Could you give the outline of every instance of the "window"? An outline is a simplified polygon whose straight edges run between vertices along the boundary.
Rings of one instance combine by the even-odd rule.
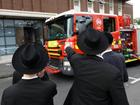
[[[0,28],[4,27],[3,26],[3,20],[0,19]]]
[[[0,55],[4,55],[5,53],[5,46],[0,46]]]
[[[112,32],[116,31],[115,24],[115,18],[105,17],[103,20],[104,27],[104,31],[107,32]]]
[[[5,28],[5,36],[15,36],[15,28]]]
[[[49,25],[49,34],[48,39],[51,40],[56,40],[65,38],[66,30],[65,31],[66,25],[66,21],[62,19],[63,20],[59,20],[54,23]]]
[[[73,18],[68,18],[67,21],[67,37],[71,37],[71,36],[73,33]]]
[[[0,28],[0,37],[3,36],[4,36],[4,29],[2,28]]]
[[[10,51],[9,50],[13,50],[11,47],[10,49],[8,48],[9,44],[11,46],[11,45],[15,47],[16,46],[15,33],[15,27],[14,20],[12,19],[5,19],[3,20],[4,26],[3,24],[4,28],[3,26],[4,36],[4,47],[6,48],[3,48],[3,54],[12,54],[8,52]]]
[[[37,34],[38,39],[36,40],[39,40],[40,36],[38,35],[44,36],[41,34],[45,34],[43,32],[43,25],[42,21],[38,20],[23,20],[7,19],[0,19],[0,55],[10,54],[14,53],[15,49],[16,51],[17,45],[19,45],[23,44],[24,36],[24,30],[23,30],[25,26],[39,27],[39,30]]]
[[[114,14],[114,0],[109,0],[109,12],[110,14]]]
[[[5,18],[4,23],[4,27],[5,27],[9,28],[14,27],[14,20],[6,20]]]
[[[118,15],[120,15],[121,17],[122,13],[122,0],[118,0]]]
[[[88,11],[89,12],[94,12],[93,1],[88,1],[87,4],[88,9],[87,7]]]
[[[5,46],[5,42],[4,33],[3,23],[3,19],[0,19],[0,55],[6,54],[5,53],[5,49],[4,51]]]
[[[15,45],[16,44],[15,37],[6,37],[6,45]]]
[[[99,9],[100,13],[104,13],[104,8],[105,10],[104,5],[104,0],[101,1],[103,2],[99,3]]]
[[[75,11],[80,11],[80,0],[73,0],[74,8]]]
[[[0,37],[3,36],[4,36],[4,32],[3,25],[3,20],[0,19]]]
[[[60,17],[60,18],[56,20],[51,23],[48,24],[48,31],[47,36],[48,34],[47,39],[50,40],[60,40],[64,39],[68,37],[71,37],[73,33],[73,23],[72,25],[73,21],[73,17]]]
[[[24,27],[25,23],[24,20],[15,20],[15,27]]]
[[[5,45],[4,38],[5,37],[0,37],[0,46],[3,45]]]

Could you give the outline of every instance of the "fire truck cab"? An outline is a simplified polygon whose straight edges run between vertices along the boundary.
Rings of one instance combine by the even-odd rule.
[[[82,53],[78,47],[76,41],[77,43],[77,33],[79,29],[79,25],[85,24],[87,21],[91,20],[92,22],[90,25],[95,29],[100,31],[111,32],[112,36],[113,34],[114,40],[112,45],[112,49],[119,53],[121,53],[125,56],[126,60],[126,62],[130,62],[138,59],[138,55],[136,54],[137,50],[136,37],[136,33],[134,29],[130,28],[130,20],[132,20],[128,17],[126,17],[120,16],[108,14],[93,13],[83,12],[68,11],[63,13],[62,13],[50,18],[46,20],[47,32],[45,45],[44,45],[48,52],[50,59],[49,65],[47,67],[47,71],[52,73],[56,73],[61,72],[64,74],[69,75],[73,75],[73,72],[71,67],[69,63],[66,58],[66,54],[64,50],[65,43],[69,42],[70,44],[71,42],[71,47],[78,53]]]

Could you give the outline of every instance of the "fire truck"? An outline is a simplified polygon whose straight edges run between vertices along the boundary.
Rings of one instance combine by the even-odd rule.
[[[112,49],[117,52],[123,54],[126,60],[126,63],[138,60],[139,58],[138,52],[137,50],[138,44],[136,31],[131,24],[131,19],[130,17],[126,15],[124,16],[120,16],[108,14],[92,13],[84,12],[66,11],[48,19],[45,21],[47,30],[47,35],[45,36],[47,40],[45,42],[45,47],[48,51],[50,61],[47,67],[46,68],[47,71],[53,73],[57,73],[61,72],[62,74],[69,75],[73,75],[73,71],[66,57],[67,56],[64,50],[64,47],[66,43],[70,43],[72,48],[78,53],[82,53],[78,47],[76,41],[77,43],[77,36],[79,29],[79,25],[85,24],[86,23],[90,20],[92,21],[90,25],[95,29],[101,31],[110,32],[113,36],[114,40],[112,44]]]

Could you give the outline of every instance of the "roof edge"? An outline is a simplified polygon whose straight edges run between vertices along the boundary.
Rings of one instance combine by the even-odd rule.
[[[27,11],[15,10],[1,9],[0,10],[0,16],[8,16],[21,17],[29,17],[42,18],[48,18],[52,16],[54,16],[58,13],[53,13],[39,12]]]

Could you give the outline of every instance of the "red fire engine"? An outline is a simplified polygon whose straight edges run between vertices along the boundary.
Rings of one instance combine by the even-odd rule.
[[[108,14],[92,13],[84,12],[80,12],[68,11],[57,15],[46,20],[47,32],[47,40],[45,43],[45,47],[48,51],[48,52],[50,59],[49,65],[47,67],[47,71],[54,73],[62,72],[64,74],[68,75],[72,75],[73,73],[69,63],[66,58],[66,54],[64,50],[65,43],[69,42],[70,43],[72,48],[78,53],[82,53],[81,52],[76,43],[77,39],[78,26],[79,24],[83,24],[90,20],[92,20],[92,24],[91,24],[93,28],[102,31],[111,32],[114,38],[113,44],[112,45],[112,49],[115,51],[123,54],[126,60],[126,64],[128,62],[134,61],[139,59],[138,55],[137,54],[137,35],[135,29],[134,30],[131,26],[131,21],[130,17],[126,15],[124,16],[120,16]]]

